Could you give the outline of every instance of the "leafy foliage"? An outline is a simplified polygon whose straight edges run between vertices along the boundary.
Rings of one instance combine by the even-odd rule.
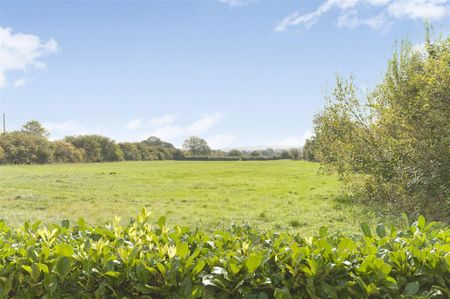
[[[145,143],[151,146],[163,147],[165,148],[174,149],[174,148],[173,144],[166,142],[163,141],[159,138],[154,136],[150,136],[150,137],[143,141],[143,143]]]
[[[119,146],[112,140],[106,137],[98,135],[80,135],[78,136],[69,136],[65,138],[65,141],[72,144],[79,149],[83,149],[85,153],[85,157],[86,161],[92,162],[113,161],[118,161],[123,160],[123,153]]]
[[[448,220],[450,208],[450,171],[450,121],[450,37],[432,44],[427,40],[425,53],[416,50],[406,41],[390,61],[384,80],[362,101],[352,79],[348,81],[338,78],[336,88],[329,97],[329,105],[315,119],[316,147],[315,151],[318,159],[341,176],[357,194],[370,200],[391,204],[402,209]]]
[[[32,120],[30,121],[29,121],[22,126],[22,132],[35,136],[42,137],[47,137],[49,136],[49,132],[37,121],[36,120]]]
[[[85,162],[125,161],[183,159],[183,154],[171,144],[163,141],[156,137],[150,137],[144,141],[131,143],[127,142],[117,144],[115,141],[107,137],[99,135],[85,135],[69,136],[62,140],[52,141],[48,140],[48,132],[38,121],[32,120],[23,125],[22,130],[5,133],[0,133],[0,164],[39,164],[55,162],[62,163]]]
[[[3,160],[0,156],[0,162],[15,164],[47,163],[52,161],[53,155],[51,146],[47,139],[44,137],[19,131],[0,134],[0,145],[3,149]]]
[[[312,137],[305,140],[305,143],[303,147],[303,158],[308,161],[317,161],[316,153],[316,141],[315,137]]]
[[[57,140],[52,143],[53,153],[53,161],[60,163],[69,163],[80,162],[84,161],[85,153],[84,149],[80,149],[76,147],[72,144],[62,140]]]
[[[183,144],[183,148],[187,151],[193,156],[203,155],[207,155],[211,150],[206,141],[203,139],[196,136],[191,136],[186,139]]]
[[[104,227],[90,227],[81,219],[73,226],[66,219],[59,225],[43,226],[39,223],[26,223],[21,228],[15,229],[0,221],[0,296],[16,298],[50,298],[73,297],[119,298],[128,297],[153,298],[392,298],[409,298],[413,296],[427,298],[444,298],[450,296],[450,228],[438,223],[427,223],[422,216],[411,225],[406,225],[403,231],[378,225],[374,233],[368,225],[362,224],[364,235],[361,239],[329,234],[326,228],[321,228],[317,236],[305,238],[284,233],[262,233],[251,228],[234,226],[229,229],[208,234],[200,231],[178,226],[169,229],[163,216],[155,224],[145,209],[140,214],[126,225],[120,225],[118,218]]]
[[[291,148],[289,151],[289,154],[292,159],[296,160],[300,158],[301,156],[301,151],[299,149],[295,148]]]

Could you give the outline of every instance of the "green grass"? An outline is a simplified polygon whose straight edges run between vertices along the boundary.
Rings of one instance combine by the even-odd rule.
[[[366,221],[373,223],[381,221],[376,213],[362,207],[341,202],[336,199],[339,192],[340,184],[335,176],[318,175],[319,164],[301,161],[231,162],[202,162],[157,161],[153,162],[126,162],[87,164],[66,164],[19,166],[0,166],[0,217],[13,225],[22,224],[26,219],[48,222],[58,221],[67,218],[75,220],[82,217],[91,224],[99,224],[110,220],[116,215],[125,219],[137,215],[141,207],[145,207],[153,212],[155,218],[165,214],[169,223],[210,229],[235,223],[240,224],[247,223],[263,230],[267,229],[297,231],[306,234],[316,233],[319,227],[325,225],[336,231],[356,233],[360,223]]]

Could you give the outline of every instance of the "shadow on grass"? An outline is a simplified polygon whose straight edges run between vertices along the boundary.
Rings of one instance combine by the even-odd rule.
[[[341,210],[353,211],[353,213],[357,213],[358,218],[363,218],[367,219],[367,222],[377,222],[386,224],[391,225],[398,225],[402,220],[401,214],[405,211],[400,211],[399,209],[380,202],[371,202],[367,200],[363,200],[354,195],[346,193],[342,193],[335,196],[333,199],[335,203],[334,208]],[[412,214],[410,218],[415,218]]]

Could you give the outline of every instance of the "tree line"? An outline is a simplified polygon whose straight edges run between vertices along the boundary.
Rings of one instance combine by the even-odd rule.
[[[140,142],[117,142],[107,137],[99,135],[86,135],[68,136],[61,140],[52,141],[48,139],[50,133],[37,121],[33,120],[24,124],[20,130],[0,134],[0,164],[34,164],[57,163],[96,162],[119,161],[180,160],[187,159],[196,160],[257,160],[280,159],[302,159],[302,149],[279,150],[267,149],[259,151],[240,151],[236,149],[230,151],[212,150],[204,139],[194,136],[189,137],[184,141],[182,149],[176,148],[173,144],[163,141],[159,138],[152,136]]]
[[[171,144],[160,140],[159,138],[151,137],[141,142],[131,142],[117,143],[113,140],[107,137],[98,135],[89,135],[69,136],[61,140],[51,141],[48,138],[48,133],[42,125],[36,121],[30,121],[25,124],[21,130],[0,134],[0,163],[7,164],[39,164],[56,162],[58,163],[91,162],[117,161],[128,160],[161,160],[174,159],[182,153]]]

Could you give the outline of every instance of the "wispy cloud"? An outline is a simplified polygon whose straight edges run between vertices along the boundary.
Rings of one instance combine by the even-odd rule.
[[[150,119],[148,123],[148,125],[151,125],[160,126],[172,124],[175,120],[176,119],[176,115],[168,113],[160,117],[155,117]]]
[[[150,131],[150,135],[156,136],[163,139],[169,140],[173,140],[177,138],[183,138],[192,135],[201,135],[207,132],[211,128],[218,124],[223,118],[224,114],[220,112],[216,112],[211,114],[206,114],[201,117],[197,120],[184,126],[172,123],[163,125],[156,128]]]
[[[243,6],[251,3],[252,2],[259,1],[257,0],[220,0],[220,2],[224,3],[230,6]]]
[[[46,64],[41,61],[41,57],[51,54],[57,53],[59,49],[56,41],[53,38],[46,42],[42,41],[38,36],[29,34],[15,33],[14,34],[13,29],[0,27],[0,89],[7,86],[7,74],[14,71],[23,73],[33,68],[45,68]],[[17,81],[12,85],[16,87],[25,84],[25,81]]]
[[[318,7],[315,11],[309,13],[303,14],[298,13],[300,12],[295,12],[291,14],[286,17],[275,27],[275,31],[279,32],[284,31],[290,27],[301,25],[308,27],[312,26],[322,15],[326,13],[333,8],[348,9],[354,7],[358,2],[358,0],[341,0],[343,1],[335,0],[327,0]]]
[[[128,123],[125,124],[125,128],[132,130],[134,130],[141,129],[143,125],[143,120],[141,118],[131,119]]]
[[[89,128],[83,125],[79,122],[75,120],[69,120],[61,122],[49,122],[42,124],[50,133],[51,139],[57,139],[72,135],[95,134],[101,134],[110,137],[107,133],[110,133],[101,126],[93,128]]]
[[[20,87],[26,84],[27,80],[26,78],[19,78],[21,79],[14,80],[13,84],[12,85],[17,88],[18,87]]]
[[[381,13],[375,16],[364,18],[359,17],[356,10],[352,10],[339,16],[337,23],[337,26],[342,28],[345,27],[350,28],[354,28],[360,26],[366,26],[370,28],[376,30],[387,29],[391,23],[386,20],[385,14]]]
[[[190,123],[183,124],[177,121],[177,115],[170,113],[166,114],[146,120],[140,117],[131,120],[125,124],[125,128],[133,131],[141,137],[141,139],[146,138],[149,136],[156,136],[164,140],[177,144],[181,143],[184,138],[193,135],[198,135],[204,137],[208,135],[209,131],[221,122],[224,117],[224,114],[220,112],[215,112],[213,113],[205,114]],[[219,148],[226,146],[231,142],[234,141],[234,135],[230,134],[219,134],[208,137],[207,139],[211,144],[211,146]]]
[[[314,135],[312,129],[309,129],[302,134],[298,136],[296,135],[287,137],[274,143],[276,145],[280,147],[299,147],[303,146],[306,140]]]
[[[136,118],[131,120],[127,123],[125,124],[125,128],[129,129],[130,130],[137,130],[159,126],[169,125],[175,121],[176,117],[174,114],[166,114],[160,117],[156,117],[152,118],[147,121],[146,121],[141,118]]]
[[[449,16],[450,10],[449,0],[399,0],[393,2],[389,5],[387,9],[389,13],[393,16],[397,18],[407,18],[416,20],[417,19],[422,20],[426,18],[430,20],[438,20]]]
[[[384,30],[392,23],[392,19],[398,19],[405,18],[415,20],[421,20],[425,19],[434,20],[440,20],[450,16],[450,7],[449,0],[326,0],[313,11],[308,13],[295,12],[287,16],[276,25],[275,31],[279,32],[287,30],[292,27],[301,27],[308,28],[315,24],[323,15],[334,9],[339,11],[339,15],[337,23],[338,27],[354,28],[360,26],[367,26],[375,30]],[[361,11],[366,12],[364,16],[360,16]],[[372,8],[376,11],[375,13],[370,9]],[[370,10],[368,16],[366,10]]]
[[[214,149],[223,149],[232,145],[235,140],[237,139],[236,135],[228,133],[224,134],[220,134],[207,137],[206,136],[206,140],[210,147]]]

